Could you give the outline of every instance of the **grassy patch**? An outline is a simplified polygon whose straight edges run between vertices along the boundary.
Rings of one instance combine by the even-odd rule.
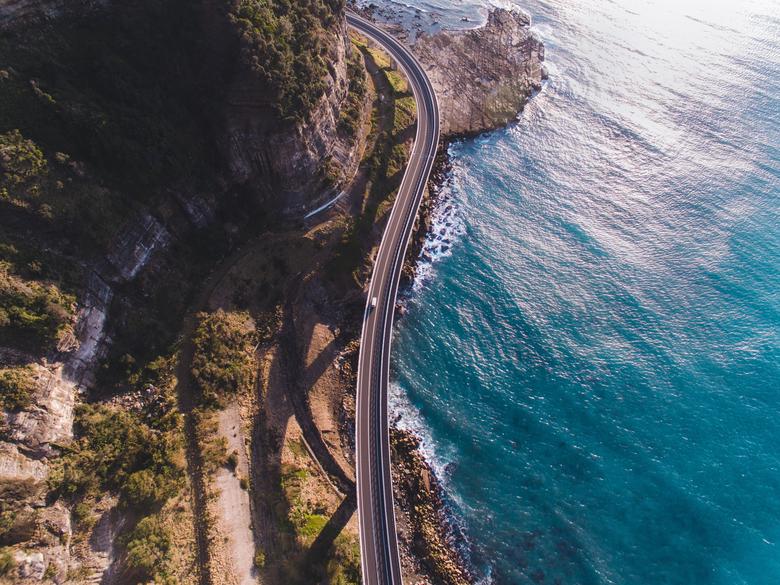
[[[378,48],[370,47],[365,48],[372,58],[375,64],[381,69],[388,69],[392,67],[392,62],[391,57],[383,50]]]
[[[409,92],[409,86],[407,80],[403,74],[396,70],[389,69],[385,71],[385,75],[392,89],[395,96],[400,97]]]
[[[412,96],[407,96],[395,100],[394,118],[393,125],[393,133],[396,137],[406,130],[410,126],[415,123],[417,115],[416,106],[416,102]]]
[[[204,467],[203,472],[207,475],[213,474],[218,468],[229,464],[226,438],[219,435],[218,428],[218,424],[217,411],[213,409],[207,409],[199,408],[194,411],[196,432]]]
[[[303,521],[299,528],[299,534],[307,539],[313,539],[320,533],[323,527],[327,524],[328,518],[321,514],[306,514],[303,519]]]
[[[214,313],[199,313],[198,318],[199,323],[193,339],[195,352],[191,368],[194,380],[198,387],[202,403],[207,406],[222,407],[226,398],[249,391],[252,385],[254,376],[254,361],[252,353],[254,344],[254,323],[247,312],[234,312],[228,313],[220,309]]]
[[[343,534],[336,538],[332,557],[328,563],[327,568],[328,582],[332,585],[360,585],[361,581],[361,567],[359,542],[354,536]]]
[[[25,409],[31,405],[34,391],[36,387],[33,368],[28,366],[0,368],[0,409],[8,411],[15,411]]]

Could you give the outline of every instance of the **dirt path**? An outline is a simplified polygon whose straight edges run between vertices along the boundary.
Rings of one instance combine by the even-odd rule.
[[[236,466],[234,470],[224,467],[219,468],[215,475],[214,484],[218,491],[218,507],[222,531],[228,540],[226,546],[233,570],[237,577],[239,585],[253,585],[257,583],[254,566],[255,544],[251,523],[250,499],[248,490],[241,487],[241,480],[249,481],[249,465],[246,453],[244,437],[238,403],[232,402],[228,407],[218,413],[219,434],[227,440],[227,452],[236,456]]]

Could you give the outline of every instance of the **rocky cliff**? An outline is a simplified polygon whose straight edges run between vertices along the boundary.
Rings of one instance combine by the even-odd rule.
[[[343,180],[355,163],[349,137],[338,132],[340,114],[348,94],[347,59],[351,49],[343,17],[336,28],[330,32],[326,40],[328,69],[325,79],[325,91],[305,120],[283,123],[278,121],[268,107],[267,90],[244,70],[234,77],[227,91],[224,126],[221,142],[229,167],[230,181],[250,187],[266,202],[290,216],[301,216],[329,195],[329,188]],[[334,172],[336,177],[327,177]]]
[[[288,15],[270,12],[261,16],[241,10],[254,3],[247,0],[236,3],[237,8],[221,0],[204,1],[204,29],[214,45],[222,47],[223,55],[215,63],[223,72],[224,89],[223,102],[218,109],[217,132],[218,144],[227,164],[227,179],[230,185],[252,191],[265,207],[289,217],[300,217],[330,196],[355,170],[357,162],[353,145],[354,137],[339,124],[350,95],[348,73],[352,51],[347,31],[343,5],[339,0],[326,2],[317,9],[314,2],[303,2]],[[281,44],[281,52],[300,43],[295,28],[302,18],[307,18],[306,34],[314,39],[308,47],[318,53],[306,74],[319,79],[301,80],[301,73],[291,73],[288,67],[273,63],[279,47],[278,39],[262,38],[262,18],[277,23],[280,30],[291,29],[289,40]],[[279,112],[278,101],[279,85],[289,86],[291,92],[306,92],[305,106],[298,104],[293,112]],[[300,61],[291,66],[294,71],[303,67]],[[275,40],[277,47],[268,48]]]
[[[530,29],[531,18],[521,11],[496,8],[490,12],[483,27],[462,31],[442,31],[432,35],[419,35],[412,48],[426,70],[435,88],[440,106],[443,135],[471,134],[500,127],[513,120],[535,90],[539,90],[546,75],[543,65],[545,47]]]

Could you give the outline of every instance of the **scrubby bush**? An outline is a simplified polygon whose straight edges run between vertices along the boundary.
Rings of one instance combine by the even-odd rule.
[[[207,406],[217,406],[223,403],[224,398],[248,391],[253,381],[254,363],[252,352],[254,336],[254,325],[247,312],[226,312],[221,309],[214,313],[199,313],[198,318],[199,323],[193,338],[195,349],[191,370],[201,396],[202,403]]]
[[[162,503],[177,493],[180,486],[178,471],[175,467],[173,477],[169,468],[161,471],[145,468],[131,474],[123,486],[123,494],[127,503],[140,509],[151,507]]]
[[[257,569],[264,569],[266,561],[266,557],[264,551],[258,550],[254,557],[254,564]]]
[[[75,297],[62,292],[56,285],[32,280],[25,280],[11,273],[8,262],[0,261],[0,335],[28,349],[47,349],[69,330],[75,307]]]
[[[16,566],[16,564],[12,554],[9,549],[2,549],[0,552],[0,576],[4,576],[9,574]]]
[[[142,519],[132,531],[126,536],[127,562],[128,568],[141,574],[144,583],[148,580],[160,581],[164,579],[167,566],[170,557],[171,541],[169,536],[159,519],[155,515]]]
[[[32,397],[36,386],[33,367],[28,366],[23,366],[0,369],[0,408],[7,411],[14,411],[27,408],[32,402]]]
[[[179,453],[182,449],[180,435],[176,430],[166,431],[152,428],[140,420],[139,415],[108,406],[82,405],[77,408],[74,429],[77,438],[69,447],[52,478],[52,486],[57,494],[67,497],[84,497],[105,489],[119,493],[123,504],[143,508],[160,505],[181,488],[183,474]]]

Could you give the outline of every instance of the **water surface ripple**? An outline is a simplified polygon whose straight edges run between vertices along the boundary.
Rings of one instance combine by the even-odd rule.
[[[523,1],[547,47],[551,80],[511,128],[453,146],[453,174],[447,202],[426,251],[425,267],[394,338],[393,411],[400,424],[420,431],[473,548],[473,562],[484,579],[499,584],[780,584],[780,51],[780,4],[770,1],[625,0]],[[479,18],[483,8],[476,0],[407,0],[444,25],[459,26],[462,15]]]

